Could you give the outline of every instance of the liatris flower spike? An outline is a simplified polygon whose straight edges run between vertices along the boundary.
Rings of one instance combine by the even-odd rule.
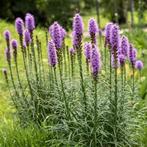
[[[25,30],[24,33],[24,41],[27,46],[31,43],[31,39],[30,32],[27,30]]]
[[[89,21],[89,33],[91,38],[91,42],[95,44],[96,44],[96,37],[98,30],[98,26],[95,20],[96,19],[91,18]]]
[[[92,47],[91,43],[86,42],[84,45],[84,53],[87,60],[90,60],[91,51]]]
[[[100,71],[101,65],[100,54],[98,48],[97,49],[96,45],[94,45],[91,51],[91,56],[90,60],[91,68],[91,72],[94,78],[97,78],[97,76]]]
[[[49,64],[53,67],[55,67],[57,63],[57,57],[55,45],[52,39],[50,42],[49,40],[48,47],[48,56]]]
[[[135,68],[139,70],[140,72],[142,70],[143,66],[143,62],[141,60],[137,60],[135,63]]]
[[[56,22],[54,22],[53,26],[51,28],[51,36],[53,41],[54,41],[56,49],[60,49],[62,46],[62,37],[60,25]]]
[[[11,47],[12,45],[14,59],[16,59],[17,55],[17,49],[18,45],[17,40],[13,39],[11,42]]]
[[[20,18],[16,18],[15,23],[15,27],[18,34],[22,36],[23,34],[24,27],[24,23],[22,19]]]
[[[118,59],[118,51],[120,48],[120,40],[119,27],[117,25],[113,25],[111,29],[110,41],[111,45],[112,60],[111,62],[112,62],[114,68],[117,68],[118,66],[118,62],[119,64]]]
[[[7,42],[8,41],[10,40],[10,31],[9,30],[5,30],[4,32],[4,36]]]
[[[25,25],[27,29],[31,32],[35,29],[35,20],[33,15],[29,13],[27,13],[25,17]]]
[[[137,52],[135,48],[134,49],[132,44],[130,44],[129,51],[129,59],[133,68],[135,67],[136,58],[137,54]]]
[[[112,50],[112,52],[115,50],[117,50],[117,52],[120,46],[120,37],[119,26],[117,25],[113,25],[111,29],[110,41]]]
[[[122,54],[126,57],[130,56],[129,55],[129,45],[128,38],[124,36],[122,36],[121,39],[120,52],[120,54]]]
[[[72,32],[73,38],[73,44],[74,48],[79,48],[80,44],[81,45],[83,30],[83,22],[82,17],[78,14],[77,13],[73,19],[73,34]]]
[[[105,28],[105,47],[107,45],[111,45],[110,42],[111,29],[113,25],[113,23],[108,23]]]

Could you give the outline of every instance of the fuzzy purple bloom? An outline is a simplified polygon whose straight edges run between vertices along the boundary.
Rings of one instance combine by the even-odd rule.
[[[105,27],[105,45],[110,45],[110,41],[111,29],[113,25],[113,23],[108,23]]]
[[[77,13],[74,17],[73,20],[73,31],[74,31],[76,35],[82,35],[83,33],[83,21],[81,16],[79,16],[81,15]]]
[[[8,41],[10,40],[10,35],[11,37],[10,32],[9,30],[5,30],[4,32],[4,36],[7,42]]]
[[[119,27],[117,25],[113,25],[111,29],[110,41],[112,49],[112,51],[117,50],[117,52],[120,46],[120,36]]]
[[[7,48],[6,47],[5,52],[6,59],[10,64],[11,57],[11,53],[9,49]]]
[[[15,22],[15,26],[16,30],[19,35],[23,35],[24,25],[24,23],[22,19],[20,18],[16,18]]]
[[[139,70],[139,71],[142,70],[143,66],[143,62],[141,60],[137,60],[135,63],[135,68]]]
[[[90,60],[91,51],[92,47],[91,43],[86,42],[84,45],[84,53],[87,60]]]
[[[73,34],[72,32],[73,40],[73,45],[75,48],[79,48],[81,44],[82,40],[83,28],[83,24],[82,17],[78,14],[77,13],[73,19]]]
[[[122,54],[121,53],[118,57],[119,61],[119,64],[122,66],[124,66],[126,59],[126,57]]]
[[[25,25],[27,29],[31,32],[35,29],[35,20],[33,15],[29,13],[27,13],[25,17]]]
[[[51,28],[51,36],[53,41],[54,41],[56,49],[60,49],[62,46],[62,37],[60,25],[56,22],[54,22],[53,26]]]
[[[49,64],[53,67],[55,67],[57,63],[57,57],[56,48],[54,43],[51,39],[51,41],[49,41],[48,46],[48,56]]]
[[[128,38],[124,36],[122,36],[121,41],[120,49],[120,53],[124,55],[126,57],[128,57],[129,53],[129,45]]]
[[[27,46],[31,43],[31,39],[30,32],[27,30],[25,30],[24,33],[24,42],[25,42]]]
[[[100,54],[96,46],[97,45],[94,45],[91,51],[90,66],[91,64],[91,72],[94,78],[96,78],[98,74],[100,71],[101,65]]]
[[[92,43],[96,44],[96,35],[98,31],[98,26],[95,20],[96,19],[91,18],[89,21],[89,33],[91,37]]]
[[[129,59],[133,68],[134,68],[136,60],[137,52],[135,48],[133,48],[132,44],[130,44],[129,51]]]
[[[75,49],[74,48],[70,48],[69,51],[71,55],[74,55],[75,53]]]

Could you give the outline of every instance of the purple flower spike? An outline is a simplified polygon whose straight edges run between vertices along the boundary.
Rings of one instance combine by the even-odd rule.
[[[77,13],[74,17],[73,20],[73,30],[76,34],[77,35],[82,35],[83,33],[83,21],[81,16],[79,16],[81,15]]]
[[[73,19],[73,34],[72,32],[73,40],[73,44],[74,48],[79,48],[81,44],[82,40],[83,28],[83,24],[82,17],[78,14],[77,13]]]
[[[111,29],[113,25],[113,23],[108,23],[105,27],[105,45],[111,45],[110,42]]]
[[[24,33],[24,41],[27,46],[31,43],[31,39],[30,32],[27,30],[25,30]]]
[[[10,35],[11,37],[10,32],[9,30],[5,30],[4,32],[4,36],[7,42],[8,41],[10,40]]]
[[[15,26],[16,30],[19,35],[23,35],[24,25],[24,23],[22,19],[20,18],[16,18],[15,22]]]
[[[54,41],[56,49],[60,49],[62,46],[62,37],[60,25],[56,22],[54,22],[53,27],[52,25],[51,32],[52,40]]]
[[[27,29],[31,32],[35,29],[35,20],[33,15],[29,13],[27,13],[25,17],[25,25]]]
[[[6,60],[10,63],[11,58],[11,54],[9,49],[7,48],[6,47],[5,52]]]
[[[71,55],[74,55],[75,53],[75,49],[74,48],[70,48],[69,51]]]
[[[120,36],[119,27],[117,25],[113,25],[111,29],[110,41],[112,49],[112,51],[117,50],[117,52],[120,46]]]
[[[91,37],[92,43],[96,44],[96,35],[98,31],[98,26],[95,20],[96,19],[91,18],[89,21],[89,33]]]
[[[137,52],[135,48],[133,48],[132,44],[130,44],[129,51],[129,59],[133,68],[134,68],[136,60]]]
[[[55,67],[57,63],[57,55],[55,45],[53,41],[51,41],[53,40],[49,41],[48,46],[48,56],[49,64],[53,67]]]
[[[143,62],[141,60],[137,60],[135,64],[135,68],[139,70],[140,72],[142,70],[143,66]]]
[[[86,42],[84,45],[84,53],[87,60],[90,60],[91,51],[92,47],[91,43]]]
[[[129,53],[129,45],[128,38],[124,36],[122,36],[121,40],[120,53],[124,55],[126,57],[128,57]]]
[[[122,54],[121,53],[118,57],[119,61],[119,64],[122,66],[124,66],[126,59],[126,57]]]
[[[100,71],[101,65],[100,57],[100,54],[96,46],[97,45],[94,45],[91,51],[91,59],[90,57],[91,71],[93,76],[95,79]]]

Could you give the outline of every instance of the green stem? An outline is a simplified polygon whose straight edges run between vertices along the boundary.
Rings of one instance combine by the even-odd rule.
[[[110,95],[110,99],[111,101],[112,93],[112,70],[111,59],[112,57],[111,52],[111,48],[109,53],[110,55],[109,61],[109,65],[110,75],[109,74],[110,78],[109,76],[109,81]]]
[[[33,32],[31,32],[31,41],[32,39],[31,44],[31,50],[33,57],[34,66],[36,78],[37,84],[39,80],[38,75],[38,71],[36,59],[36,53],[35,55],[34,45]]]
[[[87,106],[86,97],[86,95],[84,83],[83,75],[82,62],[82,53],[81,48],[80,46],[78,50],[77,48],[77,55],[79,66],[80,77],[81,87],[83,94],[83,101],[85,112],[86,115]]]
[[[23,44],[23,36],[20,35],[19,37],[20,41],[21,49],[23,60],[24,68],[26,76],[26,78],[28,83],[30,94],[33,101],[33,96],[32,89],[30,81],[28,72],[26,62],[24,51]]]
[[[69,119],[70,116],[68,104],[65,92],[63,80],[62,73],[61,65],[59,62],[58,66],[59,64],[59,71],[61,84],[61,88],[64,100],[65,105],[66,113],[67,118]]]
[[[71,73],[73,79],[74,76],[74,55],[71,54],[70,56],[71,58]]]
[[[11,63],[11,62],[8,63],[9,67],[10,73],[12,83],[15,93],[16,96],[19,97],[19,95],[16,89],[16,85],[15,84],[12,70]]]
[[[16,71],[17,77],[19,84],[20,90],[21,88],[22,95],[25,99],[25,96],[23,88],[21,82],[18,68],[18,63],[16,58],[14,62],[15,62]]]
[[[89,62],[87,58],[86,60],[86,66],[87,74],[89,74]]]
[[[135,77],[134,79],[135,70],[133,66],[132,69],[132,73],[133,71],[132,78],[132,101],[134,98],[135,87],[134,82],[135,84]]]
[[[97,78],[94,78],[94,82],[93,80],[94,84],[94,147],[97,147],[97,137],[96,133],[97,129]]]

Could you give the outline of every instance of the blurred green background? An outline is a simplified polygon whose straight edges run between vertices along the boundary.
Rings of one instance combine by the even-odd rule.
[[[57,20],[68,29],[71,25],[71,22],[73,15],[76,11],[80,11],[82,15],[89,15],[92,13],[99,15],[98,17],[102,16],[114,22],[118,21],[120,24],[133,23],[133,24],[138,22],[139,25],[146,25],[147,21],[145,17],[145,13],[147,8],[146,1],[147,0],[94,0],[1,0],[0,11],[0,17],[1,19],[5,19],[7,21],[12,21],[17,17],[24,17],[25,13],[29,12],[35,15],[36,20],[39,25],[43,26],[47,26],[53,22],[53,21]],[[128,11],[130,14],[132,15],[128,15]],[[133,16],[136,15],[137,17]],[[101,19],[98,20],[101,21]]]

